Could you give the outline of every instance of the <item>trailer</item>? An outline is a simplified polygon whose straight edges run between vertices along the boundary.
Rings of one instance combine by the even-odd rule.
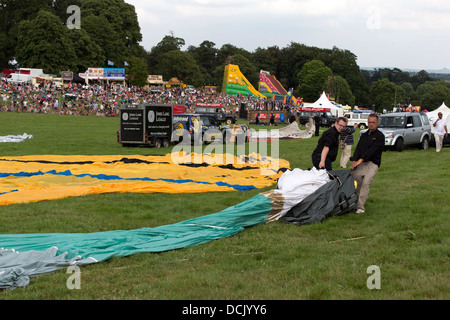
[[[117,141],[123,145],[121,146],[144,145],[158,148],[163,147],[169,147],[171,140],[173,129],[173,105],[167,105],[141,104],[138,105],[130,104],[125,104],[119,109],[120,123],[120,129],[117,134]]]

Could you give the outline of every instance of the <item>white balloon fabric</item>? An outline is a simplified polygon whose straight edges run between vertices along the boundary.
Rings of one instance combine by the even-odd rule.
[[[16,135],[0,136],[0,143],[17,143],[25,141],[27,139],[31,139],[34,137],[31,135],[27,135],[29,134],[25,133],[22,135]]]

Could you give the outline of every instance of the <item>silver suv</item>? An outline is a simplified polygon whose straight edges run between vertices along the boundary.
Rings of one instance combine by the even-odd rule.
[[[422,112],[399,112],[395,113],[391,113],[380,115],[380,122],[378,126],[379,130],[385,135],[385,146],[388,147],[393,148],[398,151],[402,151],[405,146],[411,146],[415,145],[425,150],[429,148],[429,142],[431,138],[431,126],[428,118],[426,114]]]

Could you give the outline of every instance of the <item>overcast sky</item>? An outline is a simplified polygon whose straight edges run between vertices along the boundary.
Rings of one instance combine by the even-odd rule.
[[[124,0],[135,6],[143,37],[142,45],[148,51],[171,32],[177,37],[185,39],[186,45],[182,50],[191,45],[197,46],[205,40],[213,41],[218,49],[224,44],[229,43],[252,52],[259,47],[264,48],[276,45],[281,48],[286,47],[292,42],[329,49],[335,46],[341,49],[348,49],[357,56],[357,62],[360,67],[382,67],[406,69],[450,69],[450,1],[445,0],[302,0]]]

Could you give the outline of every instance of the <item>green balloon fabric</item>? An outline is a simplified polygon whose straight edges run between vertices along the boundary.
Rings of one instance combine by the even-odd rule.
[[[89,233],[61,233],[0,235],[0,267],[0,287],[15,287],[19,283],[29,283],[23,280],[33,275],[50,272],[76,264],[83,265],[107,260],[113,257],[122,257],[145,252],[162,252],[196,245],[237,234],[247,227],[255,226],[267,222],[268,215],[271,209],[271,199],[260,194],[248,200],[219,212],[169,225],[152,228],[144,228],[133,230],[123,230]],[[30,261],[30,257],[34,258],[45,255],[45,264],[41,261]],[[7,283],[12,278],[16,279],[14,283]],[[49,256],[49,250],[54,254]],[[22,256],[20,252],[27,253]]]

